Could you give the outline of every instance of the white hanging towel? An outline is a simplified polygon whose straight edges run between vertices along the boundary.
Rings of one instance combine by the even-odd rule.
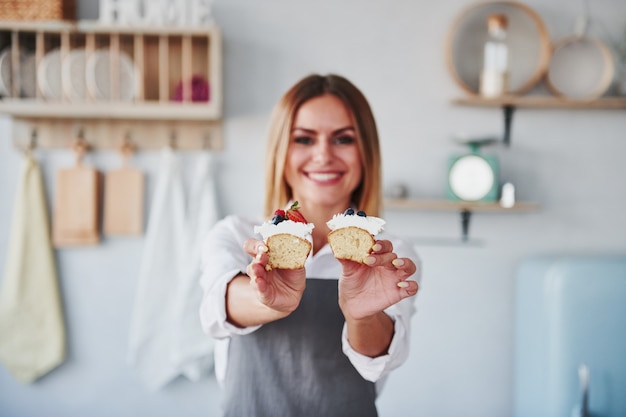
[[[197,380],[211,372],[213,368],[213,351],[214,341],[202,331],[199,315],[202,293],[199,283],[201,272],[201,252],[202,242],[211,228],[219,218],[214,173],[212,154],[207,152],[198,157],[188,200],[187,227],[189,250],[187,261],[182,263],[181,278],[176,296],[174,312],[175,316],[174,336],[171,354],[171,359],[180,372],[193,381]]]
[[[178,375],[178,371],[171,360],[172,330],[175,324],[173,307],[182,264],[188,256],[185,223],[184,193],[178,157],[170,147],[162,150],[160,169],[148,220],[144,250],[142,256],[131,322],[129,348],[129,361],[146,387],[151,390],[159,389]]]
[[[27,383],[32,382],[52,370],[65,360],[65,331],[55,263],[49,230],[48,215],[40,166],[29,152],[24,161],[14,211],[5,273],[0,294],[0,359],[8,369],[20,382]]]

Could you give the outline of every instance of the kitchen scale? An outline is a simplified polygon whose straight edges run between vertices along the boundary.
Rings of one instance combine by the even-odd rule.
[[[469,151],[464,153],[451,156],[448,161],[446,198],[451,201],[471,204],[492,203],[498,201],[499,187],[499,165],[496,155],[482,153],[482,147],[490,145],[498,141],[496,137],[476,137],[472,138],[460,137],[455,141],[468,147]],[[471,213],[471,207],[461,207],[460,211],[462,231],[462,241],[467,243]]]
[[[469,152],[450,157],[448,161],[447,190],[446,195],[449,200],[455,201],[489,203],[497,201],[499,192],[499,166],[497,156],[481,152],[483,147],[495,143],[499,139],[492,137],[483,137],[479,138],[468,138],[458,139],[456,141],[469,147]]]

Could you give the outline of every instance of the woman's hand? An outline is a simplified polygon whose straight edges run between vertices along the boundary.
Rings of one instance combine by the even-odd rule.
[[[246,271],[250,279],[250,285],[255,291],[259,302],[271,309],[280,313],[286,316],[295,310],[299,304],[306,285],[306,277],[304,269],[293,270],[271,269],[268,268],[268,249],[264,242],[254,239],[248,239],[244,244],[244,248],[247,253],[255,259],[248,265]]]
[[[392,243],[387,240],[378,240],[373,246],[371,254],[366,258],[364,264],[340,259],[343,271],[342,277],[339,281],[339,304],[346,319],[359,320],[370,317],[405,298],[416,295],[419,286],[416,281],[406,279],[416,272],[416,265],[410,258],[398,258],[393,251]]]

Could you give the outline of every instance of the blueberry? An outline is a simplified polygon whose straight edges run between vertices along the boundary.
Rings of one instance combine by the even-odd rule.
[[[274,216],[271,221],[274,225],[276,225],[284,220],[280,215],[274,215]]]
[[[364,211],[360,210],[357,213],[357,215],[362,217],[366,217],[366,213]]]
[[[344,213],[344,215],[354,215],[354,210],[352,208],[348,208]]]

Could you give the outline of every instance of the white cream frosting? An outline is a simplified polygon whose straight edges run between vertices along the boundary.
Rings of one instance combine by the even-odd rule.
[[[270,236],[278,234],[290,234],[307,240],[311,240],[311,233],[314,227],[314,223],[307,223],[297,222],[290,220],[284,220],[275,225],[271,222],[264,222],[262,225],[254,227],[254,233],[261,234],[265,242]]]
[[[352,215],[346,215],[342,213],[334,215],[332,219],[327,222],[327,224],[331,230],[349,227],[351,226],[360,228],[366,230],[372,235],[376,235],[385,229],[383,227],[386,222],[382,219],[374,216],[360,216],[356,214]]]

